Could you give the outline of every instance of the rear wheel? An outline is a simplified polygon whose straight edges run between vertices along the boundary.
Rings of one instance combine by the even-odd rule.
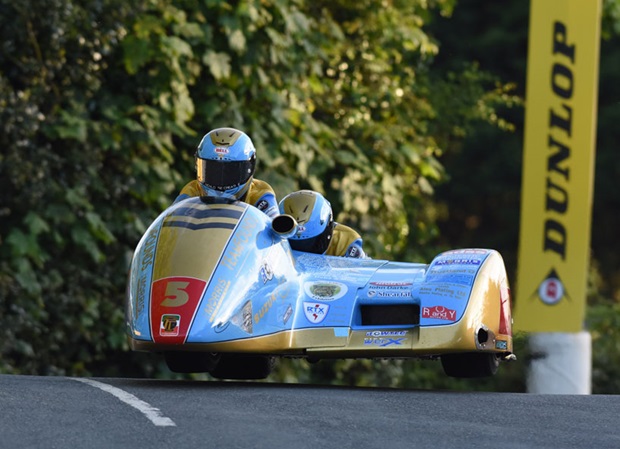
[[[500,354],[476,352],[478,353],[465,353],[447,354],[441,356],[441,361],[445,374],[451,377],[462,378],[476,378],[489,377],[495,375],[499,366]]]
[[[269,376],[275,364],[275,358],[269,356],[237,354],[222,354],[218,363],[210,373],[214,377],[220,379],[233,379],[237,380],[264,379]]]
[[[211,371],[216,366],[220,356],[217,354],[197,352],[165,352],[164,355],[165,360],[168,367],[172,372],[179,373],[206,373]]]

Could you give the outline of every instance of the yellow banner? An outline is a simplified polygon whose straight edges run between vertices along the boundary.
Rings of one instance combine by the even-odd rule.
[[[601,12],[601,0],[531,0],[527,78],[526,108],[519,252],[515,309],[515,329],[528,332],[577,332],[582,330],[585,313],[592,207]]]

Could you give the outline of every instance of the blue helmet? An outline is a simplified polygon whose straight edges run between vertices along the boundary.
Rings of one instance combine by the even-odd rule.
[[[290,245],[294,250],[319,254],[324,254],[328,247],[331,240],[334,226],[332,209],[330,203],[318,192],[307,190],[301,190],[289,194],[282,199],[279,204],[279,209],[281,214],[287,214],[294,217],[298,224],[298,229],[296,234],[289,238]]]
[[[231,198],[239,200],[243,200],[248,191],[252,181],[256,164],[256,150],[249,136],[243,132],[233,128],[219,128],[211,131],[205,135],[199,144],[196,153],[196,161],[197,179],[206,195],[210,196]]]

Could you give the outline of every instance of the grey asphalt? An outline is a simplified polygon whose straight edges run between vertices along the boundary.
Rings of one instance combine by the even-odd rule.
[[[620,396],[537,395],[518,393],[458,392],[339,387],[251,382],[179,381],[97,378],[96,385],[113,387],[115,395],[96,386],[64,377],[47,377],[0,375],[0,448],[210,448],[301,448],[434,448],[550,448],[620,448]],[[149,408],[151,413],[167,419],[172,425],[157,425],[147,416]]]

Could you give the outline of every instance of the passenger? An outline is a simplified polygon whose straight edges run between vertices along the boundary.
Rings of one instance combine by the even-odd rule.
[[[289,238],[291,248],[298,251],[335,256],[362,258],[367,258],[362,246],[363,242],[361,236],[353,229],[345,225],[333,221],[333,213],[330,203],[320,193],[309,190],[301,190],[289,194],[282,199],[279,204],[279,213],[291,215],[298,222],[298,229],[297,234]]]
[[[175,203],[189,197],[206,196],[235,199],[253,205],[272,218],[278,214],[278,206],[274,190],[267,182],[254,178],[254,174],[256,166],[256,150],[250,137],[242,131],[232,128],[219,128],[211,131],[204,136],[198,146],[195,156],[197,179],[191,181],[184,186],[175,200]]]

